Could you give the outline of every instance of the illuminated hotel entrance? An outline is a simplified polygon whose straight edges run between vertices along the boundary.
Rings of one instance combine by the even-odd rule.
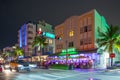
[[[73,47],[72,49],[68,49],[68,55],[69,53],[68,58],[67,65],[73,64],[74,68],[78,68],[85,69],[95,68],[95,66],[98,66],[96,65],[100,63],[100,57],[98,53],[96,53],[90,52],[92,53],[88,52],[90,53],[84,53],[86,52],[83,53],[75,51],[75,50]],[[62,54],[61,52],[58,56],[53,56],[49,57],[49,62],[50,60],[51,64],[66,64],[66,57],[65,52],[66,54],[65,50],[62,50]]]

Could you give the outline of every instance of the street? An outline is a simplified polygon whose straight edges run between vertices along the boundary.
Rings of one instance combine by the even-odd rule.
[[[19,72],[20,73],[13,71],[14,72],[6,71],[2,72],[4,73],[0,73],[0,80],[108,80],[106,79],[111,80],[120,80],[120,72],[118,71],[109,71],[111,72],[107,71],[109,72],[101,71],[95,71],[79,70],[60,70],[48,69],[50,70],[44,69],[35,69],[37,70],[33,70],[30,72],[25,72],[27,71]]]

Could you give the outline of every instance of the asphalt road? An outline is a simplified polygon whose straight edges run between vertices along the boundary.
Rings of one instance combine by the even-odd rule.
[[[14,71],[13,72],[7,71],[2,72],[4,73],[0,73],[0,80],[120,80],[120,71],[107,71],[109,72],[101,71],[96,71],[80,70],[58,70],[48,69],[50,70],[44,69],[35,69],[37,70],[33,70],[29,72],[24,71],[20,72],[19,73]]]

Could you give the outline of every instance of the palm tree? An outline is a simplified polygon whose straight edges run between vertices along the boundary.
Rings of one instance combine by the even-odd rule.
[[[12,53],[9,51],[7,51],[3,53],[2,56],[5,60],[12,56]]]
[[[8,57],[8,54],[4,53],[1,55],[2,59],[3,57],[5,61]]]
[[[120,34],[117,38],[117,39],[114,46],[115,46],[116,51],[119,52],[120,52]]]
[[[41,64],[41,59],[42,49],[45,45],[46,47],[48,43],[46,43],[46,40],[47,38],[43,36],[36,36],[34,39],[32,47],[33,45],[33,47],[38,46],[38,51],[40,51],[40,56],[39,54],[40,62]]]
[[[120,43],[120,40],[118,30],[119,32],[119,27],[117,26],[110,25],[110,27],[107,27],[107,31],[105,32],[101,32],[103,31],[98,30],[99,34],[98,33],[99,37],[97,40],[97,41],[99,48],[102,47],[104,47],[103,51],[104,49],[104,51],[108,51],[110,55],[112,52],[113,54],[114,49],[118,49],[119,51],[120,46],[118,46],[118,43]],[[113,63],[113,58],[111,58],[111,67]]]
[[[14,59],[18,59],[18,56],[22,56],[23,54],[23,50],[21,48],[17,47],[14,49],[14,54],[13,55]]]

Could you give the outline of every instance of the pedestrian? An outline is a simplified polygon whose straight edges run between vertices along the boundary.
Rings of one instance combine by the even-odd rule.
[[[45,66],[45,68],[48,69],[48,63],[46,61]]]
[[[40,67],[40,62],[37,62],[37,65],[39,69]]]

